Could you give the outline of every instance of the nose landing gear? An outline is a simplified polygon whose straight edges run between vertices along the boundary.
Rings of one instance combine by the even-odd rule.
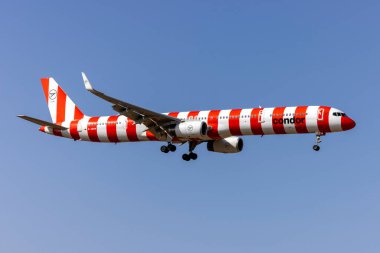
[[[318,151],[320,150],[320,146],[318,144],[322,142],[321,137],[322,136],[326,135],[324,134],[326,133],[322,133],[318,132],[317,134],[316,132],[316,143],[317,144],[313,145],[313,149],[314,151]]]

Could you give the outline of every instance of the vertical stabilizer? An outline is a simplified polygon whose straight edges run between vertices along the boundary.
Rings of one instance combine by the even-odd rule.
[[[48,106],[51,116],[53,123],[60,123],[65,121],[69,121],[81,119],[85,116],[82,112],[74,103],[53,78],[41,78],[41,81],[43,89]]]

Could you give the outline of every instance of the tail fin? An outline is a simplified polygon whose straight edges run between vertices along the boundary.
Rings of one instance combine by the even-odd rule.
[[[60,123],[66,121],[71,121],[77,119],[81,119],[85,116],[82,112],[74,103],[53,78],[41,78],[41,81],[43,89],[48,106],[51,116],[53,123]]]

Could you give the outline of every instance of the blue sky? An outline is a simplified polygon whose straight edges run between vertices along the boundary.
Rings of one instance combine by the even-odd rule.
[[[3,122],[0,126],[2,134],[0,172],[0,252],[9,252],[251,252],[379,252],[380,175],[378,163],[379,148],[378,125],[380,66],[380,4],[376,1],[113,1],[4,1],[0,10],[0,105]],[[320,153],[313,152],[314,135],[245,137],[245,149],[241,154],[227,155],[208,153],[203,145],[197,148],[199,160],[185,163],[180,157],[187,149],[181,146],[176,153],[161,154],[159,143],[105,144],[80,143],[39,133],[38,127],[16,118],[16,114],[25,114],[46,120],[50,118],[39,81],[40,77],[53,76],[87,115],[102,115],[113,114],[110,105],[85,91],[81,79],[82,70],[97,88],[119,98],[161,112],[222,108],[294,105],[330,105],[343,110],[357,121],[355,130],[324,136]]]

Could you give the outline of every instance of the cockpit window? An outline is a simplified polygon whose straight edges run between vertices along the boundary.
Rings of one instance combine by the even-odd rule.
[[[335,112],[334,111],[333,116],[341,116],[345,117],[347,115],[344,113],[339,112]]]

